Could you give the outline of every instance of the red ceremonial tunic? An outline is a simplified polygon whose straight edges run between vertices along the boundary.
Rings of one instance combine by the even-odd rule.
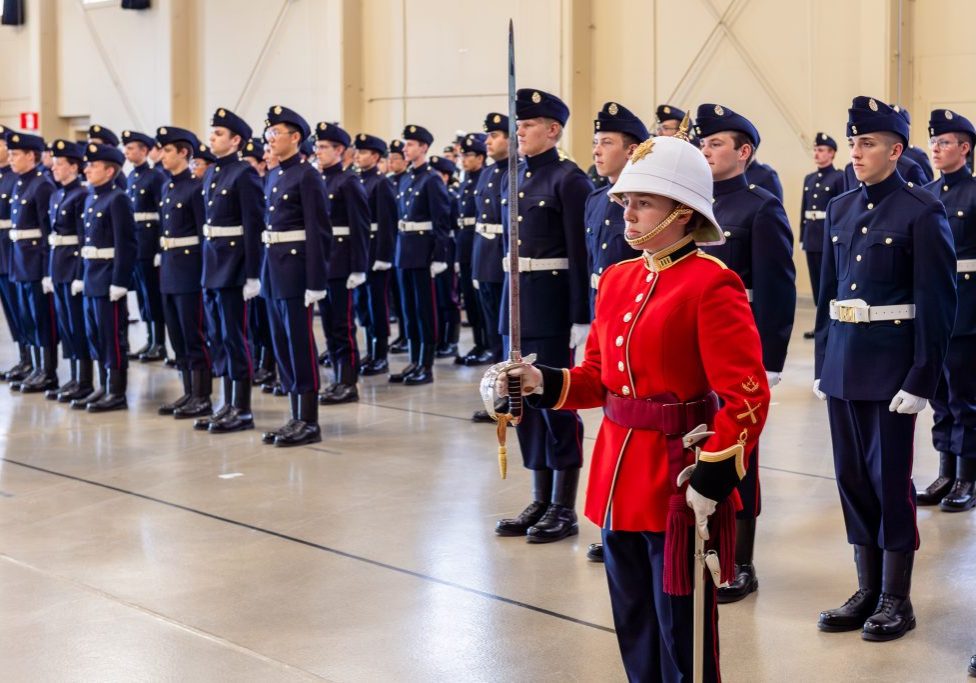
[[[699,251],[688,237],[654,256],[623,261],[607,269],[602,276],[584,359],[576,368],[563,371],[563,384],[557,408],[580,409],[603,406],[608,392],[631,399],[645,399],[668,392],[680,402],[696,401],[715,391],[723,403],[709,428],[716,434],[697,444],[704,457],[732,449],[748,457],[757,442],[767,413],[770,396],[763,364],[759,336],[741,279],[718,260]],[[604,417],[594,447],[584,515],[597,525],[614,530],[664,532],[669,498],[675,491],[674,473],[669,471],[665,436],[659,431],[625,428]],[[693,451],[687,450],[687,463],[694,462]],[[739,507],[738,494],[733,490],[734,502]]]

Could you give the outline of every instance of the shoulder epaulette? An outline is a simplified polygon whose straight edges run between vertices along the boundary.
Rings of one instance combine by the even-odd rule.
[[[715,263],[724,270],[728,270],[728,266],[720,259],[714,256],[699,250],[696,254],[701,258],[709,260]]]

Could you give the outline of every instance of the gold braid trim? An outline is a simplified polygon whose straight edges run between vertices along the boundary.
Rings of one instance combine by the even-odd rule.
[[[705,462],[716,463],[724,461],[730,458],[735,458],[735,462],[736,470],[740,480],[746,475],[746,469],[744,465],[744,449],[743,445],[738,443],[730,447],[721,451],[713,453],[701,451],[699,456],[699,460]]]
[[[562,408],[567,399],[571,381],[570,377],[571,377],[569,369],[562,369],[563,381],[558,401],[557,401],[552,410],[558,410]]]

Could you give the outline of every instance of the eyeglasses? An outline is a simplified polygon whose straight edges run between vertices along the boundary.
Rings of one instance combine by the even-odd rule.
[[[946,139],[942,139],[932,138],[929,142],[929,147],[933,149],[945,149],[950,147],[954,145],[959,145],[958,140]]]
[[[679,131],[679,126],[671,125],[659,125],[658,128],[658,132],[663,133],[675,133]]]
[[[264,136],[266,140],[270,141],[274,139],[279,136],[287,135],[291,133],[288,129],[284,129],[269,128],[265,132]]]

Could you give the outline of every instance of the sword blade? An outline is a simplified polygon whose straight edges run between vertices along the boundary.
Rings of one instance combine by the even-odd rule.
[[[510,361],[521,362],[520,317],[520,281],[519,270],[518,179],[518,152],[516,114],[516,90],[515,67],[514,34],[513,22],[510,18],[508,41],[509,152],[508,159],[508,227],[509,249],[509,317]]]
[[[704,563],[705,543],[695,528],[693,532],[695,539],[695,546],[693,562],[694,576],[693,591],[693,683],[702,683],[703,679],[704,657],[704,651],[705,583],[702,575],[706,568]]]

